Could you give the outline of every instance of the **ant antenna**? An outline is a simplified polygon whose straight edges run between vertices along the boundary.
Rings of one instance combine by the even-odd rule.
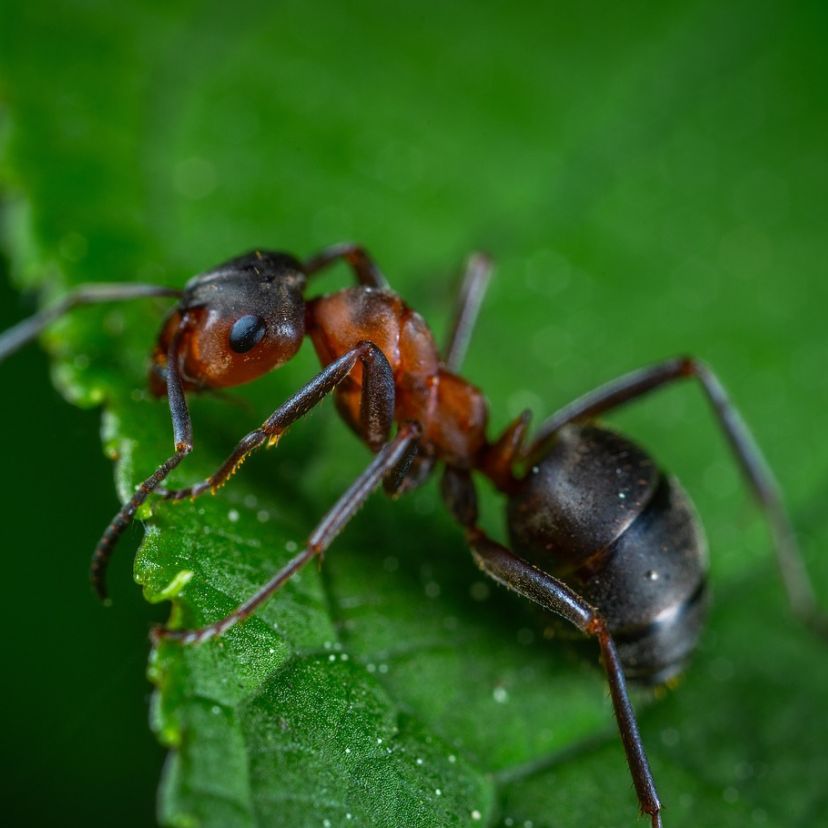
[[[150,297],[181,297],[182,291],[177,289],[145,284],[115,284],[102,283],[83,286],[65,296],[57,303],[20,322],[0,335],[0,362],[40,335],[49,325],[76,307],[86,305]]]

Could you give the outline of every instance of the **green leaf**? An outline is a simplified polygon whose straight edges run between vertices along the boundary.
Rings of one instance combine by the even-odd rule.
[[[711,361],[739,402],[785,487],[819,592],[828,592],[823,501],[828,455],[820,420],[828,399],[825,359],[825,111],[821,99],[826,19],[818,5],[731,4],[522,7],[427,3],[391,9],[385,4],[143,3],[117,7],[80,0],[51,7],[10,3],[0,52],[7,238],[16,283],[52,299],[77,282],[137,279],[180,285],[194,273],[252,246],[285,247],[301,255],[347,237],[367,243],[400,293],[443,331],[456,268],[467,250],[483,246],[500,264],[466,370],[490,395],[495,430],[528,404],[539,417],[599,382],[660,357],[689,350]],[[302,573],[248,623],[199,648],[164,645],[152,654],[153,728],[171,753],[161,784],[159,819],[170,826],[635,825],[635,800],[598,670],[544,634],[544,622],[526,605],[481,580],[431,486],[396,503],[371,500],[317,568]],[[827,654],[787,614],[762,523],[739,491],[739,478],[695,388],[677,388],[616,418],[684,479],[704,516],[711,542],[715,604],[699,655],[679,688],[661,698],[638,697],[642,728],[670,825],[811,825],[825,811]],[[297,425],[277,448],[252,459],[218,496],[176,506],[151,502],[135,572],[149,602],[172,600],[174,622],[191,626],[218,618],[242,601],[288,557],[369,457],[326,406]],[[170,450],[169,415],[145,390],[146,361],[166,305],[156,301],[79,311],[45,336],[63,392],[82,406],[105,403],[104,440],[123,500]],[[233,395],[193,399],[196,451],[174,475],[180,485],[211,472],[237,440],[318,369],[307,347],[292,364]],[[487,523],[500,533],[500,501],[486,493]],[[321,283],[331,289],[346,278],[338,272]]]

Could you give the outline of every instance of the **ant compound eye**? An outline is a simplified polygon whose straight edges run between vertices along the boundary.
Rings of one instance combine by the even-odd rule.
[[[263,319],[255,315],[245,315],[236,320],[231,329],[229,337],[229,343],[232,350],[238,353],[245,353],[249,351],[262,340],[266,331],[266,325]]]

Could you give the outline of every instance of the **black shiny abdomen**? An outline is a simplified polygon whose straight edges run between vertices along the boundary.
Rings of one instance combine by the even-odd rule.
[[[628,678],[644,683],[661,683],[680,671],[694,650],[704,618],[707,592],[706,583],[707,556],[705,538],[689,498],[675,479],[664,475],[642,448],[615,432],[594,426],[572,426],[565,428],[548,453],[530,471],[510,499],[508,507],[509,530],[514,550],[537,566],[565,581],[600,611],[614,637]]]

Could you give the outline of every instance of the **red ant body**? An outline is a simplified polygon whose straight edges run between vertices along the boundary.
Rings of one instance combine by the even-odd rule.
[[[697,378],[772,529],[783,580],[794,612],[824,636],[826,631],[772,475],[716,376],[693,358],[677,358],[622,377],[569,404],[545,422],[527,448],[528,414],[518,417],[495,442],[487,437],[487,405],[481,392],[457,374],[490,272],[490,261],[478,253],[470,258],[447,350],[442,356],[425,321],[388,288],[385,279],[362,248],[347,244],[331,247],[303,263],[288,254],[256,251],[192,279],[183,291],[146,285],[99,285],[86,288],[0,336],[0,360],[37,335],[50,322],[76,305],[160,295],[178,297],[178,304],[166,318],[152,360],[150,384],[155,395],[168,397],[176,450],[139,488],[106,528],[92,560],[92,580],[100,596],[105,598],[104,571],[119,536],[151,492],[176,501],[219,489],[251,452],[275,441],[297,420],[333,391],[341,416],[376,456],[309,535],[307,546],[232,614],[198,630],[157,630],[155,636],[193,644],[220,634],[252,613],[305,564],[322,553],[379,484],[395,496],[424,482],[438,461],[444,465],[441,494],[462,529],[478,564],[487,574],[598,640],[624,747],[642,810],[659,826],[661,808],[626,689],[625,676],[646,683],[663,683],[682,669],[694,649],[703,620],[707,593],[705,543],[691,504],[676,481],[664,475],[644,450],[617,434],[590,423],[601,414],[676,380]],[[165,489],[161,483],[194,447],[185,393],[246,383],[290,360],[308,335],[323,366],[321,372],[242,439],[221,467],[208,478],[184,489]],[[479,526],[473,472],[484,474],[508,499],[508,529],[514,551],[488,537]],[[336,293],[305,300],[308,279],[338,259],[349,263],[359,284]]]

